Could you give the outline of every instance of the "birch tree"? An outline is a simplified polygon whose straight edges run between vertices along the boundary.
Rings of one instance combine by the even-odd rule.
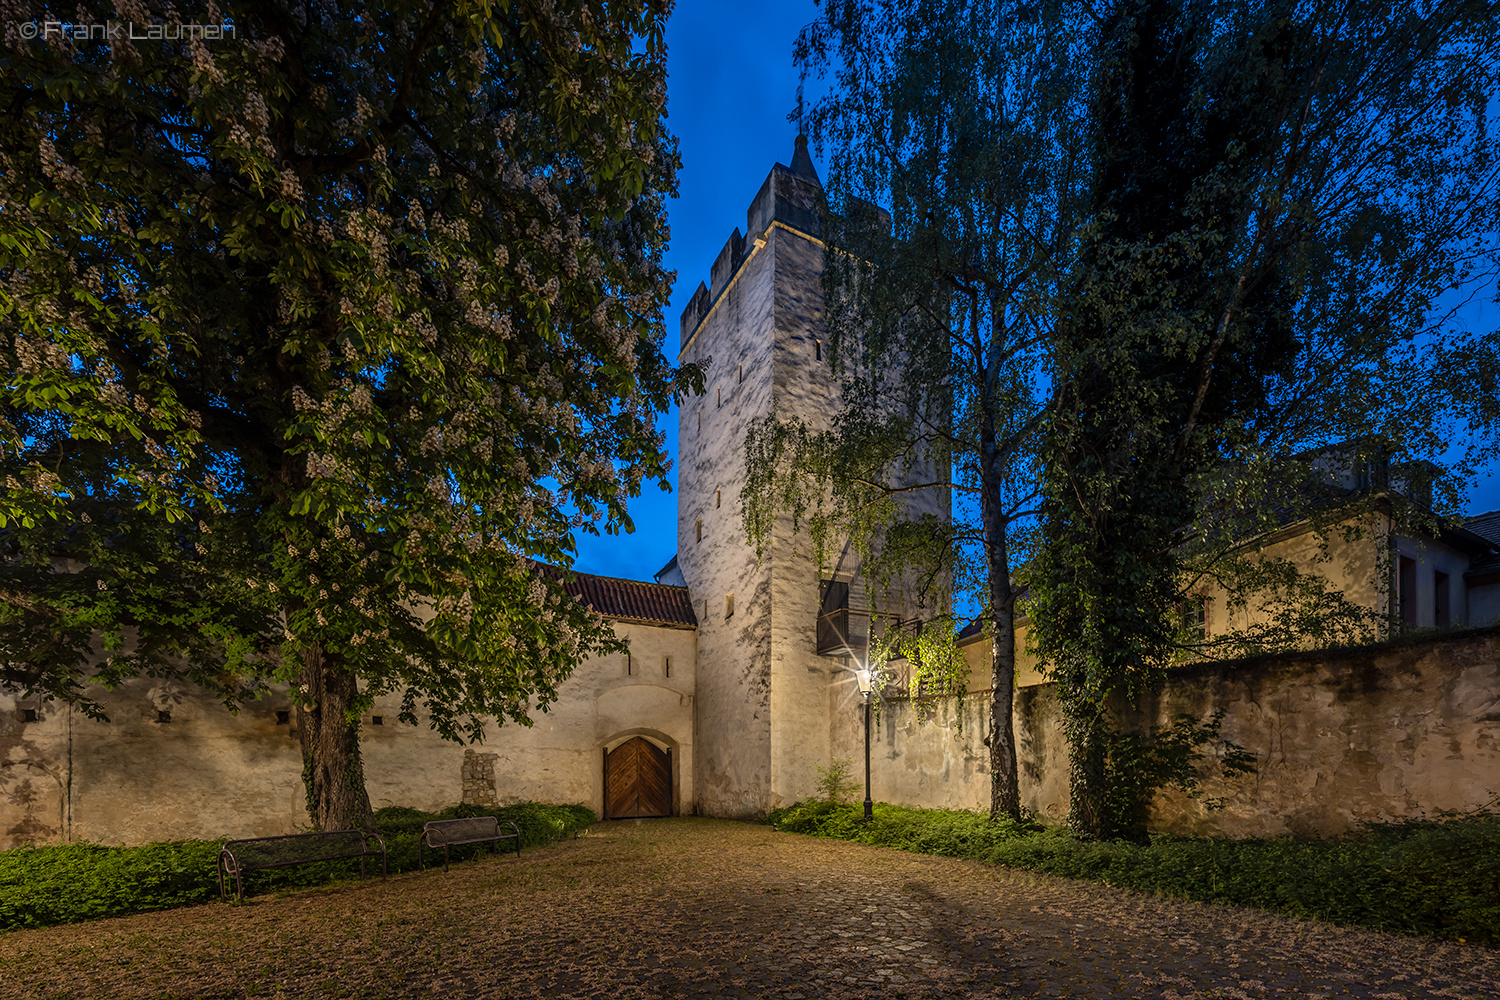
[[[831,361],[841,378],[841,406],[826,433],[777,417],[750,432],[746,521],[753,537],[768,530],[771,511],[789,508],[807,517],[815,537],[852,538],[868,553],[878,549],[881,581],[911,576],[947,589],[921,630],[887,637],[887,652],[911,658],[919,681],[962,693],[967,673],[953,638],[967,623],[949,610],[971,601],[992,644],[989,742],[992,819],[1021,815],[1012,718],[1018,590],[1011,577],[1029,547],[1024,530],[1038,500],[1036,450],[1048,403],[1041,381],[1061,281],[1079,247],[1088,177],[1080,91],[1086,80],[1083,8],[1068,3],[924,2],[831,3],[798,40],[797,59],[807,80],[831,73],[833,85],[804,118],[809,133],[828,150],[830,204],[824,282]]]

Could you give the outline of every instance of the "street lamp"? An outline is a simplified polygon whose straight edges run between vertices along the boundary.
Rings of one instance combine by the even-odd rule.
[[[873,672],[867,667],[862,667],[855,671],[858,687],[863,699],[864,725],[865,777],[864,819],[868,821],[872,819],[870,749],[870,705],[873,682]]]

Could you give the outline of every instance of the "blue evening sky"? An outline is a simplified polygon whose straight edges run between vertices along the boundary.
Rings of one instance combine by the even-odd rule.
[[[668,126],[679,141],[683,165],[679,175],[679,196],[669,204],[671,242],[664,265],[678,275],[666,321],[668,355],[676,358],[680,313],[700,281],[706,282],[712,262],[733,230],[745,227],[745,211],[774,163],[790,164],[797,128],[785,118],[796,107],[797,73],[792,61],[793,44],[802,26],[816,19],[818,8],[809,0],[768,0],[752,4],[722,0],[679,0],[668,24],[669,80]],[[579,535],[576,568],[586,572],[648,581],[676,552],[677,493],[664,493],[648,481],[629,508],[637,529],[632,535]],[[661,423],[674,461],[677,454],[677,412],[675,407]]]
[[[818,16],[818,7],[809,0],[765,0],[753,4],[720,0],[679,0],[668,25],[669,67],[669,127],[679,140],[683,166],[679,176],[679,196],[669,204],[671,241],[665,265],[679,275],[666,318],[668,353],[676,357],[679,314],[699,282],[706,281],[711,263],[734,228],[745,226],[745,210],[774,162],[790,163],[797,129],[785,116],[796,108],[797,71],[792,62],[792,47],[800,29]],[[592,573],[648,581],[676,551],[677,496],[648,483],[629,507],[637,530],[625,535],[579,535],[577,569]],[[1471,488],[1467,510],[1471,514],[1500,508],[1500,461],[1489,465],[1489,475]],[[1478,331],[1494,330],[1500,322],[1492,294],[1487,294],[1465,311],[1465,319]],[[677,452],[677,413],[675,409],[661,423],[674,460]],[[812,157],[821,174],[825,164],[815,149]]]

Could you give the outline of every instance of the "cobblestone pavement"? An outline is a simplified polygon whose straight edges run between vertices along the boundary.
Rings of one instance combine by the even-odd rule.
[[[1500,951],[1335,927],[1243,909],[1163,900],[1131,892],[977,864],[771,832],[770,828],[703,819],[600,824],[585,838],[515,857],[492,859],[436,872],[260,899],[246,907],[209,906],[0,936],[0,997],[702,997],[791,999],[880,997],[1193,998],[1500,998]]]

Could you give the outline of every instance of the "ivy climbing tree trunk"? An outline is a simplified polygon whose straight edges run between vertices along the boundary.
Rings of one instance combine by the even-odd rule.
[[[1180,0],[1116,0],[1102,12],[1089,120],[1095,226],[1070,273],[1050,356],[1058,398],[1047,437],[1044,514],[1031,604],[1033,631],[1064,705],[1070,747],[1071,821],[1081,837],[1144,836],[1145,808],[1110,808],[1107,783],[1144,787],[1118,750],[1137,736],[1111,730],[1110,706],[1134,705],[1164,683],[1165,670],[1180,650],[1190,565],[1238,598],[1224,555],[1295,521],[1313,521],[1317,504],[1349,511],[1339,484],[1305,456],[1345,440],[1430,454],[1445,413],[1479,411],[1472,427],[1493,429],[1494,408],[1478,402],[1495,382],[1496,345],[1432,325],[1437,297],[1471,282],[1477,266],[1494,266],[1500,181],[1493,145],[1497,23],[1490,3],[1313,7],[1279,0],[1246,0],[1209,10]],[[1302,621],[1340,612],[1332,603],[1309,608]]]
[[[304,762],[304,777],[309,818],[317,830],[373,829],[374,817],[365,784],[359,734],[360,722],[357,679],[318,644],[311,644],[303,651],[302,697],[295,702],[299,736]]]
[[[1098,839],[1110,839],[1116,832],[1111,825],[1105,805],[1106,795],[1106,737],[1108,724],[1105,714],[1091,700],[1068,698],[1063,701],[1063,729],[1068,748],[1069,803],[1068,826],[1082,836]]]

